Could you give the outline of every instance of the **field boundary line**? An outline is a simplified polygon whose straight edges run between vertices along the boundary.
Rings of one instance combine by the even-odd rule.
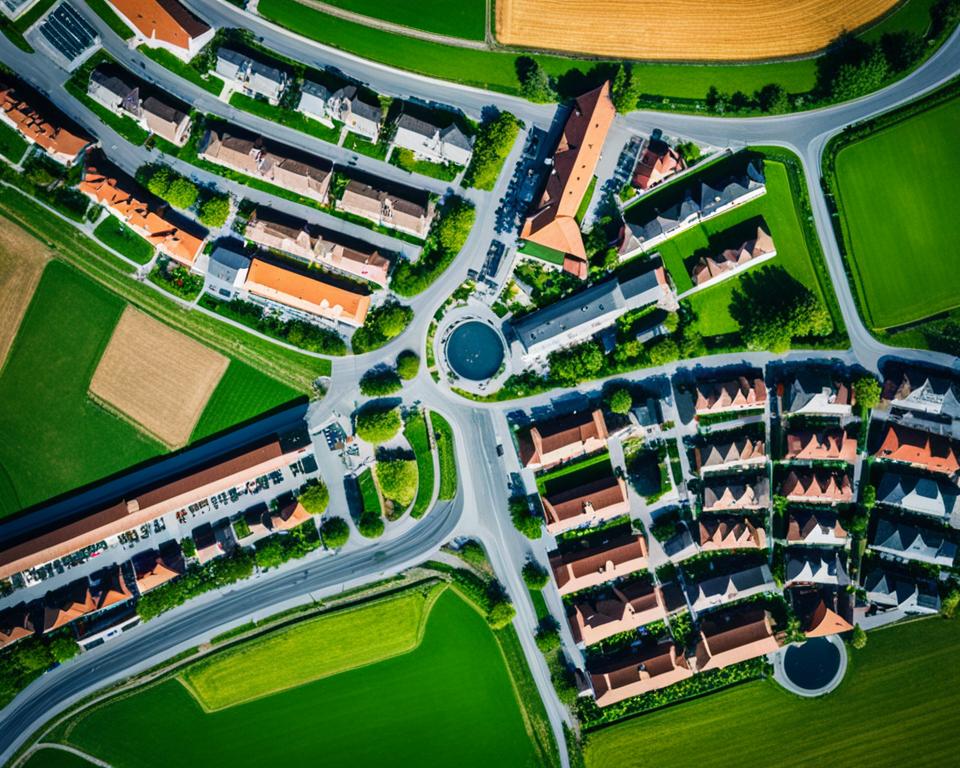
[[[44,749],[49,749],[58,750],[72,754],[86,761],[92,765],[98,766],[101,768],[113,768],[111,764],[75,747],[51,742],[40,742],[35,744],[14,763],[12,764],[12,768],[18,768],[23,765],[25,765],[34,754]]]
[[[170,444],[151,431],[135,419],[109,403],[92,391],[88,385],[86,392],[87,399],[99,408],[111,416],[120,420],[126,423],[138,431],[143,435],[159,443],[170,451],[174,451],[186,445],[187,443],[179,445]]]

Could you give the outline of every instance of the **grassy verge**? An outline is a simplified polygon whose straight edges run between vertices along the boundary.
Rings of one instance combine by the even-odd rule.
[[[279,124],[333,144],[337,143],[343,125],[337,123],[330,127],[309,118],[299,112],[278,106],[274,106],[241,93],[233,93],[230,97],[230,104],[242,110]]]
[[[440,164],[422,160],[417,160],[411,150],[395,146],[389,160],[391,164],[408,172],[419,174],[446,181],[452,181],[463,170],[462,166],[451,164]]]
[[[202,74],[195,68],[185,63],[169,52],[163,49],[151,48],[143,44],[137,49],[140,53],[181,77],[217,96],[222,92],[224,84],[220,78],[210,73]]]
[[[132,38],[134,34],[132,30],[128,27],[104,0],[86,0],[86,4],[109,26],[111,30],[123,40],[128,40]]]
[[[379,141],[375,143],[370,141],[365,138],[354,133],[348,132],[342,145],[344,149],[356,152],[360,154],[380,160],[385,160],[389,146],[389,142],[383,138]]]
[[[331,0],[330,4],[371,18],[442,35],[480,41],[484,40],[486,19],[485,10],[485,0],[466,0],[456,3],[451,3],[447,0],[408,0],[401,5],[394,5],[377,0]]]
[[[146,240],[114,216],[109,214],[94,230],[94,236],[105,245],[126,256],[139,264],[147,264],[155,253],[153,246]]]
[[[430,417],[437,447],[440,470],[440,485],[438,498],[444,500],[453,499],[456,494],[458,480],[457,476],[456,457],[452,429],[446,419],[436,412],[431,412]]]
[[[15,20],[11,19],[0,13],[0,31],[15,45],[22,50],[29,53],[33,52],[33,48],[24,38],[23,33],[28,29],[43,15],[50,9],[56,0],[39,0],[32,8]]]
[[[417,518],[422,517],[428,509],[432,498],[435,481],[433,454],[430,447],[425,416],[419,412],[407,418],[404,429],[404,435],[410,443],[416,458],[418,474],[418,485],[416,497],[410,513],[412,517]]]
[[[28,142],[22,136],[18,131],[5,124],[0,124],[0,155],[15,163],[21,161],[28,146]]]
[[[372,470],[368,467],[357,477],[364,512],[368,514],[374,514],[378,517],[382,515],[382,507],[380,499],[373,476]]]

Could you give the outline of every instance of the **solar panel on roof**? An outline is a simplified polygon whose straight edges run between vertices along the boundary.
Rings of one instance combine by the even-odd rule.
[[[96,38],[96,31],[73,7],[66,2],[62,2],[54,10],[49,13],[39,29],[40,33],[52,47],[70,61],[74,60],[90,47]]]

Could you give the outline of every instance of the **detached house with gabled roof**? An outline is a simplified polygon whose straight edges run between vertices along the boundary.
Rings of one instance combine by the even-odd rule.
[[[848,463],[855,463],[858,451],[857,439],[847,430],[838,427],[814,431],[802,430],[792,430],[786,433],[786,450],[784,458],[791,461],[844,461]]]
[[[43,603],[42,633],[47,633],[53,631],[97,610],[97,602],[90,590],[87,578],[83,578],[45,595]]]
[[[106,68],[99,67],[91,73],[87,90],[88,96],[112,112],[118,112],[127,114],[145,129],[170,142],[182,146],[186,141],[190,126],[190,119],[187,113],[152,96],[141,99],[139,86]]]
[[[773,239],[763,226],[758,226],[755,237],[743,242],[738,248],[727,248],[717,256],[703,256],[694,265],[691,271],[691,278],[695,286],[700,287],[717,283],[737,273],[748,266],[754,266],[775,257],[776,249]]]
[[[840,504],[853,502],[853,490],[851,478],[844,472],[817,469],[807,470],[797,467],[787,473],[781,486],[781,494],[791,502]]]
[[[229,87],[249,96],[262,98],[272,105],[277,105],[290,81],[290,76],[288,72],[271,66],[232,49],[221,47],[217,53],[215,73],[225,80]]]
[[[328,112],[332,118],[341,122],[349,132],[354,133],[376,143],[379,139],[383,116],[382,107],[378,104],[371,104],[362,100],[359,89],[353,85],[348,85],[339,89],[328,98]]]
[[[372,184],[353,179],[348,182],[335,206],[339,209],[361,217],[383,226],[406,232],[420,238],[426,238],[436,213],[434,200],[426,192],[405,188],[402,193],[396,189],[375,188]]]
[[[892,371],[884,383],[882,398],[893,408],[914,413],[919,415],[955,419],[960,418],[960,389],[956,382],[946,376],[939,376],[922,369],[916,368],[898,369]]]
[[[660,138],[655,138],[656,132],[645,143],[633,172],[633,185],[643,191],[649,190],[679,172],[685,169],[686,165],[679,153]]]
[[[767,388],[762,378],[758,375],[745,375],[729,380],[699,381],[696,386],[694,407],[697,414],[709,414],[761,408],[765,406],[767,398]]]
[[[472,156],[473,144],[471,139],[462,132],[456,124],[452,123],[445,128],[441,128],[407,114],[401,114],[396,123],[396,130],[393,142],[395,146],[411,151],[417,159],[440,164],[468,165]]]
[[[578,645],[589,646],[622,632],[630,631],[666,618],[667,610],[661,588],[648,579],[640,579],[614,586],[603,597],[594,597],[576,602],[569,617],[571,631]]]
[[[524,467],[537,470],[550,467],[560,463],[601,449],[606,447],[608,432],[603,413],[599,408],[592,411],[584,411],[539,422],[528,429],[520,431],[517,437],[520,461]]]
[[[765,549],[767,545],[767,536],[764,528],[747,515],[724,515],[702,514],[694,521],[684,521],[681,525],[681,530],[664,544],[664,550],[670,559],[677,562],[702,552],[710,552],[741,549]]]
[[[582,201],[592,181],[608,133],[616,113],[610,94],[610,81],[577,99],[567,120],[552,159],[552,165],[543,194],[524,222],[520,236],[525,242],[523,248],[535,255],[542,252],[553,262],[561,264],[564,271],[583,279],[587,278],[587,255],[576,216]]]
[[[569,594],[644,570],[648,568],[648,556],[646,540],[643,535],[632,535],[614,540],[603,546],[563,553],[556,551],[549,553],[549,560],[555,583],[561,595]]]
[[[941,603],[936,584],[929,580],[918,580],[895,568],[876,568],[865,575],[863,586],[870,602],[884,609],[898,609],[910,614],[933,614],[939,612]]]
[[[765,451],[765,440],[761,437],[741,436],[731,440],[712,440],[694,448],[694,452],[697,471],[701,473],[706,473],[738,467],[760,466],[766,464],[768,458]]]
[[[694,584],[687,584],[686,595],[691,611],[697,613],[766,592],[778,591],[768,566],[764,564],[732,573],[713,577]]]
[[[60,114],[46,109],[42,115],[38,108],[24,101],[18,90],[0,80],[0,122],[5,123],[17,131],[30,142],[42,148],[46,154],[59,163],[68,167],[72,166],[94,142],[89,138],[62,126],[66,119]]]
[[[132,562],[138,593],[143,594],[180,576],[185,572],[185,565],[182,554],[178,544],[171,542],[172,546],[162,546],[162,552],[157,550],[149,550],[134,557]]]
[[[949,568],[953,567],[957,552],[957,544],[947,539],[942,532],[883,516],[879,519],[870,542],[870,549],[897,559],[922,562]]]
[[[651,648],[625,651],[589,664],[588,670],[597,706],[602,708],[630,698],[664,688],[691,677],[693,673],[686,658],[673,643],[664,643]]]
[[[718,669],[765,655],[778,650],[780,646],[774,634],[770,613],[758,608],[735,608],[712,614],[702,624],[692,663],[695,670],[701,672]]]
[[[580,527],[596,525],[629,513],[630,507],[625,481],[612,474],[574,488],[541,498],[547,531],[554,535]]]
[[[851,385],[847,382],[840,380],[828,371],[814,369],[799,373],[788,385],[778,385],[778,391],[781,397],[782,411],[785,415],[807,415],[849,417],[855,404],[855,396]]]
[[[121,18],[147,46],[164,49],[187,62],[202,49],[214,36],[214,29],[188,11],[178,0],[106,0]]]
[[[703,490],[703,503],[702,508],[704,512],[744,511],[768,509],[770,504],[770,487],[768,478],[764,476],[748,481],[731,478],[723,478],[705,482]]]
[[[955,483],[938,477],[926,477],[887,470],[882,476],[877,491],[877,503],[897,507],[912,512],[933,517],[949,523],[953,528],[960,528],[960,506],[958,502],[960,491]]]
[[[835,512],[828,508],[790,510],[787,523],[786,541],[790,544],[841,546],[848,542],[849,534],[845,528],[841,525]]]
[[[24,602],[18,605],[10,607],[0,612],[0,650],[20,640],[33,635],[35,630],[28,606]]]
[[[823,637],[847,632],[853,629],[854,607],[854,598],[846,588],[820,585],[796,585],[788,588],[785,593],[801,623],[802,630],[807,638]]]
[[[956,475],[960,469],[960,460],[955,442],[946,437],[894,423],[888,423],[880,446],[874,454],[876,459],[906,464],[919,468],[947,475]]]
[[[851,582],[845,568],[845,552],[837,548],[802,547],[787,549],[785,564],[785,584],[818,584],[838,586],[845,586]]]

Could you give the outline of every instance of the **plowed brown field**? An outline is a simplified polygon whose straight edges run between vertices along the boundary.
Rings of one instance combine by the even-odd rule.
[[[19,227],[8,222],[0,221],[0,295],[0,370],[3,365],[46,264],[53,255],[44,244],[32,237]]]
[[[715,0],[698,3],[680,0],[496,0],[496,37],[502,44],[597,55],[648,60],[723,61],[769,59],[809,53],[825,48],[841,31],[858,29],[893,8],[899,0],[736,0]]]
[[[176,447],[187,442],[208,400],[228,365],[229,359],[129,306],[123,313],[103,354],[90,384],[90,393],[107,406],[116,410],[168,445]]]

